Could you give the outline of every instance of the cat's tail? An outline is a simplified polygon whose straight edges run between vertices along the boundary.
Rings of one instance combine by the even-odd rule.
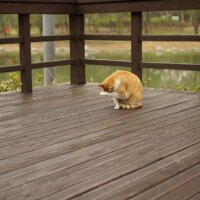
[[[129,110],[132,109],[137,109],[142,108],[142,104],[140,103],[136,103],[138,104],[124,104],[120,105],[120,108]]]

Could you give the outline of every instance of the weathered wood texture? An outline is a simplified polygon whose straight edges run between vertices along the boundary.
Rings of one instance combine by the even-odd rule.
[[[135,73],[142,81],[142,69],[140,65],[140,64],[142,61],[142,42],[140,39],[142,35],[142,12],[134,12],[136,13],[131,13],[131,72]]]
[[[190,0],[192,1],[184,0],[178,0],[174,1],[170,0],[130,0],[129,1],[119,0],[115,1],[115,0],[108,1],[92,0],[86,1],[82,0],[84,1],[77,1],[79,2],[78,7],[78,12],[81,13],[94,13],[119,12],[130,12],[151,11],[156,11],[177,10],[185,10],[200,9],[200,7],[199,0]]]
[[[72,199],[91,200],[100,199],[121,200],[125,199],[142,200],[165,199],[176,200],[199,200],[200,183],[200,95],[187,92],[178,92],[166,90],[145,89],[142,109],[128,111],[124,110],[114,110],[112,100],[99,95],[100,91],[96,84],[77,86],[66,84],[44,88],[36,88],[33,94],[24,95],[19,92],[0,94],[0,107],[1,111],[0,120],[0,199],[29,200],[36,199],[51,200]]]
[[[70,74],[72,84],[85,84],[86,80],[85,73],[85,67],[84,63],[80,63],[80,60],[85,58],[85,41],[80,38],[79,36],[84,34],[84,15],[82,14],[70,14],[69,17],[69,22],[70,34],[75,36],[74,40],[70,40],[70,59],[76,61],[72,64],[71,65],[71,70],[70,68],[71,76]]]
[[[77,13],[77,5],[70,3],[65,3],[57,1],[47,1],[45,2],[41,1],[37,0],[39,1],[26,1],[20,2],[16,1],[12,2],[8,1],[9,2],[1,1],[0,2],[0,13],[3,14],[28,14],[26,13],[33,14],[62,14]]]
[[[32,78],[31,59],[31,50],[30,31],[30,15],[28,14],[20,14],[18,15],[19,25],[19,33],[20,39],[21,37],[23,41],[24,42],[20,43],[20,64],[23,65],[23,69],[21,72],[21,89],[23,93],[31,93],[32,91]]]

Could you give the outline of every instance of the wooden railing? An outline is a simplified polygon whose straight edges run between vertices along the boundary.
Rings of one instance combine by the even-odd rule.
[[[19,37],[13,38],[0,38],[0,44],[19,44],[20,50],[20,64],[13,66],[5,66],[0,67],[0,73],[7,72],[20,71],[22,84],[21,91],[24,93],[32,93],[32,69],[33,69],[66,65],[70,65],[71,69],[71,84],[83,84],[86,82],[85,77],[85,65],[99,65],[114,66],[131,67],[131,71],[138,75],[142,79],[142,68],[173,69],[200,71],[200,64],[185,64],[163,63],[148,63],[142,62],[142,41],[200,41],[200,35],[142,35],[142,11],[149,11],[172,10],[189,10],[200,9],[200,5],[199,0],[178,0],[174,1],[170,0],[137,0],[133,1],[111,0],[81,0],[77,1],[73,0],[59,0],[55,1],[51,0],[31,0],[27,1],[19,0],[0,0],[0,14],[18,14],[19,26]],[[131,35],[86,35],[84,32],[84,14],[89,13],[97,13],[122,12],[131,12]],[[125,41],[131,41],[131,61],[98,60],[94,59],[85,59],[85,40],[102,40]],[[69,24],[70,34],[68,35],[42,36],[36,37],[31,37],[30,32],[30,14],[65,14],[69,15]],[[63,41],[70,40],[70,59],[49,62],[33,63],[31,61],[31,43],[35,42],[56,41]]]

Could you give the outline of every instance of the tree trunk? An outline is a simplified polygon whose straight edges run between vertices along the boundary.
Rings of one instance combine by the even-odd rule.
[[[199,33],[198,28],[199,24],[196,24],[194,27],[195,34],[198,34]]]
[[[184,20],[184,11],[181,11],[180,14],[180,21],[182,25],[183,25],[185,21]]]
[[[144,33],[147,35],[149,33],[150,23],[150,14],[151,13],[147,12],[146,11],[145,16],[144,29]]]

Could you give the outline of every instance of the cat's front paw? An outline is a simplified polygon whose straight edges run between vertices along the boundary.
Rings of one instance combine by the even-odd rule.
[[[103,91],[99,93],[101,94],[100,95],[104,96],[108,95],[108,93]]]
[[[115,110],[119,110],[120,108],[119,104],[118,106],[117,104],[114,108]]]

